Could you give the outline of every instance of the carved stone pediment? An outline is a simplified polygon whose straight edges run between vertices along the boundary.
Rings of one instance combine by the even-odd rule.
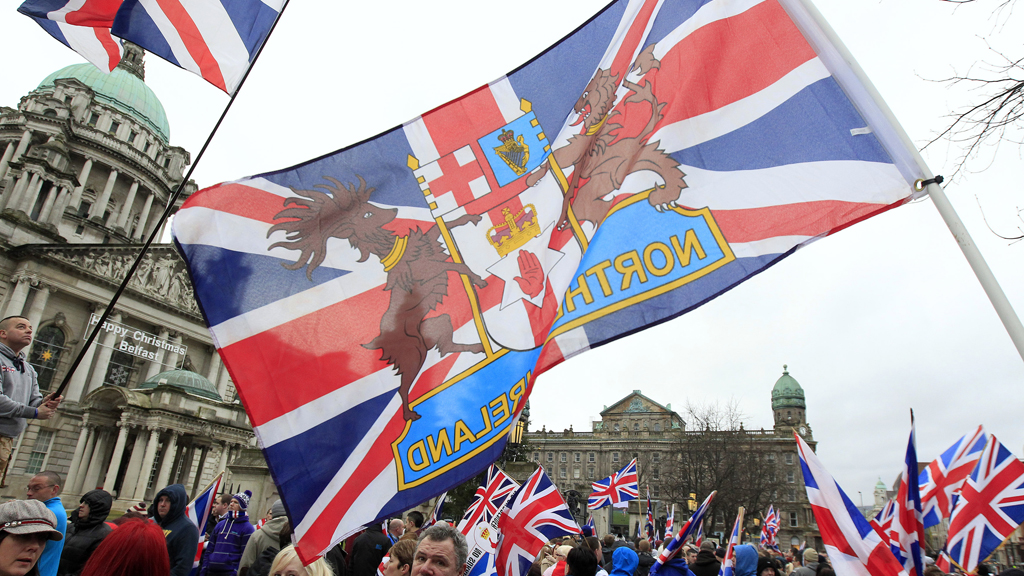
[[[192,286],[183,260],[171,245],[151,246],[128,286],[127,291],[142,298],[162,305],[180,314],[201,322],[202,318],[194,296]],[[74,274],[114,288],[120,284],[140,250],[139,246],[125,246],[88,244],[59,247],[48,245],[30,245],[18,249],[40,259],[56,262]]]

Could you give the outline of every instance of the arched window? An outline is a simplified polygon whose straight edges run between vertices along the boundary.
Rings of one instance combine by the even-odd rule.
[[[40,390],[48,390],[52,382],[63,351],[66,337],[63,331],[56,326],[50,325],[41,329],[36,335],[30,357],[29,362],[36,370],[38,378],[38,383]]]
[[[119,350],[115,349],[111,355],[104,381],[104,385],[111,385],[123,387],[128,387],[133,374],[136,370],[135,363],[135,356]]]

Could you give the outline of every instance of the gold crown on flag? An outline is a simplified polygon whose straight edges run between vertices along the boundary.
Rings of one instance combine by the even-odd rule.
[[[541,232],[537,217],[536,210],[533,204],[529,204],[514,215],[509,207],[502,208],[502,214],[504,218],[504,222],[490,228],[487,233],[487,239],[496,249],[501,258],[520,248]]]

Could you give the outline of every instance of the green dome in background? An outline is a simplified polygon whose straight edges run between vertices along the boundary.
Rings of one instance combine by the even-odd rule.
[[[223,401],[216,388],[209,380],[197,373],[186,370],[172,370],[157,374],[137,386],[137,390],[153,389],[159,385],[164,384],[179,388],[189,393],[219,401]]]
[[[773,410],[777,410],[783,408],[797,408],[804,409],[806,408],[804,392],[802,388],[796,380],[790,376],[787,369],[788,367],[784,365],[784,371],[782,376],[777,380],[771,393]]]
[[[89,86],[95,93],[96,99],[132,116],[155,132],[165,144],[169,142],[169,125],[164,108],[155,94],[142,79],[121,68],[117,68],[108,74],[103,72],[92,64],[82,63],[65,67],[47,76],[39,85],[37,89],[52,88],[56,79],[74,78]]]

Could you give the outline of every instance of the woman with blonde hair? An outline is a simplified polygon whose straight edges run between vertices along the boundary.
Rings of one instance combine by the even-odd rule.
[[[319,558],[309,565],[304,567],[293,546],[287,546],[278,553],[271,566],[270,571],[270,576],[334,576],[333,572],[328,564],[323,558]]]

